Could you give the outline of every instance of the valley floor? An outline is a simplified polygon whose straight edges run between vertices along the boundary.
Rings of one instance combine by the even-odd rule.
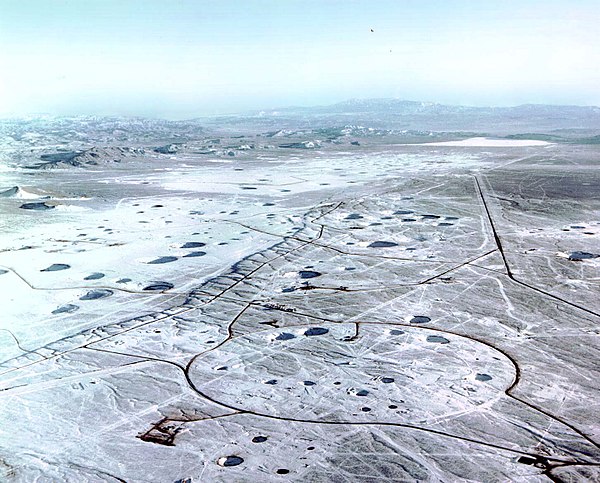
[[[466,143],[380,146],[353,150],[289,150],[277,157],[266,151],[231,160],[184,153],[82,169],[35,171],[17,167],[2,170],[0,273],[0,478],[4,481],[116,481],[139,482],[263,481],[596,481],[600,478],[599,369],[600,275],[599,156],[592,146],[518,142],[514,146]],[[46,209],[21,209],[24,203],[44,204]]]

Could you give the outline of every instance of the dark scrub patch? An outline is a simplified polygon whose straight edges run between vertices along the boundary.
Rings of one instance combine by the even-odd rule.
[[[429,335],[431,336],[427,336],[427,342],[435,343],[448,344],[450,341],[444,337],[443,336],[433,335]]]
[[[200,242],[186,242],[180,247],[184,249],[195,248],[199,248],[204,246],[207,244]]]
[[[113,295],[113,291],[106,289],[99,289],[97,290],[93,290],[89,291],[78,300],[80,300],[84,301],[91,300],[95,300],[108,297],[112,295]]]
[[[52,314],[71,313],[72,313],[79,309],[80,308],[76,305],[72,304],[67,304],[60,306],[52,312]]]
[[[244,459],[238,456],[234,455],[230,455],[230,456],[223,457],[219,459],[217,463],[221,466],[226,467],[239,466],[242,462],[243,464]]]
[[[370,248],[386,248],[398,246],[398,244],[393,242],[385,241],[376,241],[367,246]]]
[[[159,264],[170,263],[176,261],[178,258],[174,256],[164,256],[146,263],[151,264]]]
[[[328,329],[319,327],[313,327],[315,328],[310,328],[305,331],[304,334],[306,336],[317,336],[326,334],[330,331]]]
[[[587,252],[578,251],[574,251],[569,255],[568,259],[572,261],[581,261],[587,259],[592,259],[600,257],[600,255]]]
[[[84,278],[84,280],[97,280],[102,278],[106,275],[105,274],[98,272],[94,272],[96,273],[93,273]]]
[[[39,211],[54,209],[56,207],[53,205],[48,205],[47,203],[43,202],[31,202],[29,203],[25,203],[20,206],[21,209]]]
[[[317,277],[321,275],[321,273],[316,271],[305,270],[297,272],[302,279],[308,279]]]
[[[184,255],[183,259],[184,258],[201,257],[206,255],[206,252],[202,251],[195,251],[188,254]]]
[[[70,268],[70,265],[66,264],[52,264],[52,265],[44,269],[40,270],[40,271],[45,272],[51,272],[65,270]]]
[[[147,291],[162,291],[171,289],[175,286],[171,283],[162,281],[156,281],[158,282],[153,282],[142,290]]]
[[[413,316],[413,317],[410,321],[410,323],[417,323],[415,324],[423,323],[427,323],[431,321],[431,318],[426,316]]]
[[[518,463],[529,465],[532,465],[539,468],[546,468],[550,465],[548,461],[543,455],[536,455],[534,456],[520,456],[517,460]]]
[[[279,334],[275,339],[275,340],[282,341],[293,339],[295,338],[295,335],[294,335],[290,333],[284,333],[286,332]]]

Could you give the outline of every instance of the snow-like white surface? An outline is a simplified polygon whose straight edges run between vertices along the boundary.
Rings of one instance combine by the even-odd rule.
[[[484,137],[475,137],[457,141],[451,141],[427,143],[422,143],[417,145],[431,146],[468,147],[517,147],[540,146],[544,146],[552,144],[548,142],[540,140],[523,140],[501,139],[492,139]]]
[[[27,192],[48,194],[51,210],[24,210],[16,192],[0,198],[0,295],[0,480],[5,481],[413,481],[544,481],[545,461],[599,462],[600,452],[588,439],[598,438],[597,408],[592,402],[599,386],[594,374],[598,258],[568,259],[574,249],[598,254],[600,222],[588,218],[597,205],[587,200],[580,206],[552,198],[559,186],[567,193],[578,179],[560,165],[561,178],[552,185],[546,164],[513,165],[513,173],[489,170],[512,161],[561,154],[576,164],[577,158],[560,144],[538,150],[431,149],[435,144],[380,150],[368,145],[358,153],[343,152],[344,147],[216,163],[201,156],[150,161],[142,160],[3,178],[5,188],[27,184]],[[497,225],[509,262],[504,261],[491,227]],[[520,284],[510,279],[506,269],[509,264]],[[521,146],[528,141],[499,141]],[[538,194],[527,187],[542,185]]]

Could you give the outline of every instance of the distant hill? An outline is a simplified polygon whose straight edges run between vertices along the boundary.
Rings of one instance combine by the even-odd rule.
[[[118,146],[140,146],[160,154],[172,154],[188,141],[208,138],[251,136],[261,133],[268,137],[287,137],[291,144],[348,136],[365,137],[394,135],[415,141],[436,133],[446,133],[448,139],[458,139],[467,136],[490,136],[596,145],[600,144],[600,107],[528,104],[511,107],[480,107],[453,105],[395,99],[355,99],[324,106],[300,107],[287,107],[229,115],[213,116],[180,121],[136,118],[84,116],[74,117],[53,117],[0,120],[0,142],[7,150],[25,146],[46,146],[36,163],[31,165],[33,153],[12,154],[36,169],[76,166],[91,166],[137,156],[143,153],[127,152]]]
[[[322,125],[364,124],[376,128],[445,131],[457,131],[464,130],[506,135],[526,132],[541,133],[549,133],[559,130],[589,130],[589,136],[595,135],[600,128],[600,107],[592,106],[570,106],[527,104],[513,107],[485,107],[459,106],[394,99],[355,99],[325,106],[303,107],[290,107],[253,113],[248,116],[231,116],[229,120],[254,118],[258,122],[268,124],[276,120],[280,122],[293,121],[311,124],[318,121]]]
[[[65,150],[53,153],[47,153],[40,156],[41,162],[27,167],[31,169],[47,169],[73,167],[87,167],[113,163],[119,163],[124,160],[145,155],[144,149],[124,147],[108,147],[104,148],[92,147],[92,148],[80,151],[71,151]]]
[[[305,110],[315,112],[342,113],[387,111],[404,114],[483,113],[492,114],[533,114],[590,113],[600,114],[600,107],[588,106],[530,104],[508,107],[480,107],[442,104],[438,103],[412,101],[390,98],[380,98],[378,99],[352,99],[331,105],[307,107],[288,107],[278,111],[300,111]]]

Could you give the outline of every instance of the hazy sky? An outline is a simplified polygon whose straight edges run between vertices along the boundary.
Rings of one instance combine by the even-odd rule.
[[[217,0],[0,0],[0,115],[53,114],[119,114],[177,118],[294,105],[328,104],[351,98],[387,97],[471,105],[513,105],[523,103],[587,104],[600,105],[600,0],[543,1],[519,0],[363,0]]]

